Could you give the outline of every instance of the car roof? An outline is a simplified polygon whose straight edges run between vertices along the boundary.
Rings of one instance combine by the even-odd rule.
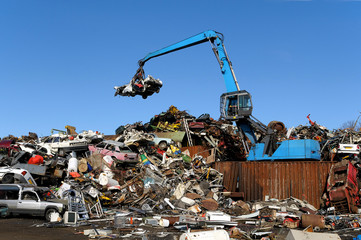
[[[18,189],[20,188],[24,190],[42,191],[47,191],[51,190],[47,187],[41,187],[29,184],[19,183],[21,184],[0,184],[0,188],[5,189]]]
[[[4,191],[5,190],[19,191],[21,187],[17,185],[0,184],[0,189]]]
[[[104,140],[103,143],[108,144],[109,144],[121,147],[125,147],[126,146],[123,142],[119,142],[112,140]]]

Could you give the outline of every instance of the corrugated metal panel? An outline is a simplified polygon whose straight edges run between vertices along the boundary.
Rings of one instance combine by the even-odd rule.
[[[234,192],[239,192],[238,189],[238,185],[239,181],[238,177],[239,169],[238,171],[239,163],[240,162],[216,162],[216,166],[215,169],[224,174],[223,177],[223,184],[225,187],[227,191]]]
[[[317,208],[320,206],[320,199],[325,188],[328,174],[333,163],[328,162],[295,161],[291,162],[217,162],[214,168],[223,173],[225,177],[224,182],[225,187],[230,191],[239,192],[244,192],[246,201],[255,200],[262,200],[267,195],[271,198],[283,199],[292,196],[309,202]]]

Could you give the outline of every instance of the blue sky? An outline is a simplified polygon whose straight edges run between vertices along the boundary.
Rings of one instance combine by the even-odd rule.
[[[96,130],[112,135],[118,126],[139,121],[147,122],[152,116],[166,110],[171,104],[197,117],[203,113],[208,113],[217,120],[219,116],[219,97],[226,89],[218,64],[208,43],[199,45],[150,60],[144,67],[146,73],[162,80],[164,85],[159,94],[154,95],[145,100],[140,97],[114,97],[114,86],[128,83],[138,67],[136,62],[149,53],[209,29],[224,33],[224,42],[231,60],[241,89],[247,90],[252,94],[254,107],[253,115],[266,124],[273,120],[282,121],[289,127],[307,124],[306,116],[311,113],[311,119],[330,129],[338,128],[346,121],[356,119],[361,111],[360,101],[361,57],[361,1],[266,1],[250,0],[222,1],[204,0],[160,1],[80,0],[74,1],[2,0],[0,4],[0,71],[2,111],[0,117],[0,137],[12,134],[16,136],[25,135],[30,131],[42,136],[49,135],[52,128],[63,129],[65,125],[73,125],[79,130]]]

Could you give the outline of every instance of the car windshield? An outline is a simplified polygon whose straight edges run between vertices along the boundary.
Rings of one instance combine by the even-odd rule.
[[[100,143],[95,147],[99,148],[103,148],[111,151],[124,152],[133,152],[130,148],[123,143],[121,142],[109,141],[105,141]]]
[[[133,151],[128,147],[124,147],[126,148],[119,148],[119,151],[122,152],[127,152],[131,153]]]

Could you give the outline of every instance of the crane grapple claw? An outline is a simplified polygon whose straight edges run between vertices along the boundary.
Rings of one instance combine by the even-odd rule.
[[[133,97],[137,95],[141,95],[145,100],[148,96],[151,96],[154,92],[158,93],[163,84],[161,83],[163,82],[158,79],[156,79],[149,75],[148,76],[148,77],[144,79],[139,79],[134,80],[134,77],[129,83],[122,86],[114,86],[115,91],[116,89],[115,96],[119,95],[122,96],[129,96]]]

